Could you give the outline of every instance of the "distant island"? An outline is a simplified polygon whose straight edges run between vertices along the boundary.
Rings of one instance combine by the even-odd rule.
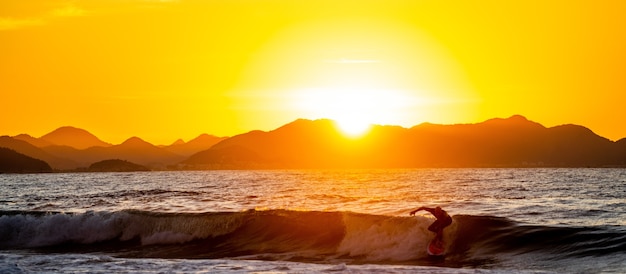
[[[153,170],[255,169],[290,168],[376,168],[487,167],[626,167],[626,138],[615,142],[597,135],[583,126],[568,124],[547,128],[520,115],[516,115],[505,119],[497,118],[474,124],[441,125],[426,123],[409,128],[374,125],[368,133],[359,138],[350,138],[341,133],[332,120],[325,119],[313,120],[299,119],[271,131],[254,131],[230,137],[218,137],[204,134],[188,142],[179,140],[169,146],[156,146],[136,137],[130,138],[121,144],[115,145],[104,142],[85,130],[69,127],[65,127],[39,138],[24,134],[0,137],[0,146],[31,158],[38,159],[48,164],[56,171],[75,171],[103,167],[103,171],[114,169],[132,169],[129,163]],[[2,169],[8,169],[10,160],[3,160]],[[118,159],[114,163],[105,160]]]
[[[89,166],[88,171],[93,172],[129,172],[146,171],[150,171],[150,169],[144,166],[129,162],[124,160],[116,159],[112,159],[108,160],[105,160],[97,162]]]

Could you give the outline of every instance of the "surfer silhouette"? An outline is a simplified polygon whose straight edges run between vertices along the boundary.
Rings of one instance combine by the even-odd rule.
[[[443,236],[443,229],[448,226],[452,223],[452,218],[440,207],[438,206],[434,208],[425,207],[421,207],[417,209],[410,212],[410,216],[414,216],[416,212],[421,211],[419,210],[424,210],[429,212],[436,217],[436,221],[431,224],[428,228],[429,231],[436,233],[436,240],[441,241]]]

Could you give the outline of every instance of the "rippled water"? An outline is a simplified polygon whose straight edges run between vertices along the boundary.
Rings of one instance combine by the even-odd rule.
[[[79,234],[87,221],[115,219],[123,223],[152,223],[161,227],[170,227],[182,219],[205,222],[213,213],[230,218],[272,222],[283,218],[315,223],[315,217],[303,213],[328,212],[323,218],[330,220],[336,230],[346,225],[344,240],[329,246],[338,249],[328,256],[328,246],[318,247],[314,253],[300,253],[295,261],[283,251],[271,256],[257,246],[240,249],[220,249],[206,256],[206,264],[220,265],[213,271],[242,272],[272,269],[264,266],[288,265],[277,272],[323,272],[337,267],[341,271],[359,271],[357,265],[373,263],[370,270],[396,272],[411,272],[417,270],[406,264],[427,265],[444,273],[463,273],[462,267],[516,271],[554,271],[567,266],[574,273],[597,267],[606,272],[626,271],[624,245],[626,238],[626,169],[407,169],[403,170],[285,170],[98,173],[0,174],[0,231],[7,235],[18,235],[60,222],[74,224],[74,232]],[[473,256],[471,245],[456,248],[460,253],[439,264],[410,254],[396,263],[392,257],[380,261],[369,259],[375,253],[358,241],[351,244],[345,243],[351,234],[369,236],[370,240],[407,241],[414,229],[424,230],[421,237],[430,237],[425,229],[429,216],[422,217],[420,225],[408,216],[408,211],[423,205],[444,207],[459,223],[459,236],[484,226],[494,232],[500,231],[502,240],[508,243],[506,250],[486,258]],[[187,234],[186,230],[151,232],[140,237],[168,245],[174,240],[184,239],[186,245],[176,247],[182,258],[192,258],[192,254],[180,251],[200,246],[216,248],[220,246],[237,244],[237,237],[244,237],[263,245],[270,244],[256,232],[236,233],[218,242]],[[114,253],[103,252],[107,262],[95,263],[83,270],[90,272],[106,272],[107,267],[125,262],[131,265],[126,271],[148,265],[164,266],[155,272],[174,270],[170,266],[196,268],[195,261],[172,263],[167,254],[161,259],[120,259],[131,255],[119,251],[130,248],[124,242],[116,244]],[[44,264],[41,253],[34,257],[28,255],[30,249],[11,238],[0,236],[0,270],[17,270]],[[51,253],[46,251],[43,257],[67,257],[66,266],[73,261],[88,260],[96,247]],[[542,249],[560,251],[561,260],[535,263]],[[304,242],[314,243],[315,238],[284,234],[291,244],[280,248],[288,250]],[[524,240],[551,239],[552,244],[540,247],[517,244],[516,236]],[[132,246],[134,256],[145,256],[165,253]],[[480,239],[480,246],[492,250],[497,247],[489,240]],[[478,217],[489,216],[511,220],[504,223]],[[340,265],[323,266],[309,263],[330,262],[331,258]],[[39,215],[46,212],[65,212],[79,215]],[[399,228],[379,228],[386,222],[395,223]],[[279,226],[269,226],[270,233],[282,233]],[[532,257],[509,256],[518,253],[533,253]],[[233,254],[248,254],[229,262]],[[269,212],[262,217],[248,211]],[[406,246],[392,250],[404,254]],[[602,256],[602,259],[587,260],[588,256]],[[114,233],[110,230],[96,232],[102,235]],[[249,212],[244,216],[223,214]],[[298,227],[298,223],[287,221],[286,225]],[[62,267],[55,264],[51,268],[62,271]],[[68,242],[85,241],[70,237]],[[425,239],[411,244],[420,246]],[[550,234],[560,236],[558,242]],[[13,243],[3,245],[2,239]]]
[[[92,211],[113,211],[132,209],[160,212],[206,212],[239,211],[251,209],[279,209],[343,211],[388,215],[406,215],[410,209],[423,205],[440,205],[453,214],[486,215],[509,217],[517,221],[538,224],[605,225],[626,225],[626,169],[412,169],[408,170],[343,170],[227,171],[151,172],[127,173],[87,173],[0,175],[0,210],[28,210],[74,212]]]

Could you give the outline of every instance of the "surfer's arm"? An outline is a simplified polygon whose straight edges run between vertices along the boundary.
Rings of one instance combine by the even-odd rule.
[[[410,212],[411,217],[412,216],[415,215],[416,212],[421,210],[425,210],[431,212],[432,209],[425,207],[421,207],[419,208],[414,210]]]

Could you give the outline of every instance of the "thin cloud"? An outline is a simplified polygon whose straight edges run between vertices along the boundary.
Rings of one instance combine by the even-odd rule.
[[[145,8],[158,8],[167,7],[175,3],[181,2],[181,0],[134,0],[112,1],[83,1],[59,0],[39,0],[35,1],[15,0],[11,0],[16,2],[11,9],[4,9],[0,8],[0,31],[18,29],[49,24],[64,18],[73,18],[88,16],[98,14],[105,14]]]
[[[342,59],[337,59],[325,60],[324,62],[328,63],[343,64],[361,64],[376,63],[380,63],[380,60],[370,59],[352,59],[340,58]]]
[[[20,17],[0,17],[0,31],[5,30],[10,30],[23,28],[28,27],[45,25],[52,21],[56,18],[67,17],[72,17],[85,16],[89,12],[73,4],[66,4],[66,5],[53,9],[38,15],[32,15],[28,17],[18,18]]]
[[[50,12],[51,15],[57,17],[68,17],[83,16],[87,14],[87,11],[76,6],[72,4],[68,4],[68,5],[55,9]]]
[[[14,29],[31,26],[44,25],[45,23],[46,22],[42,19],[36,18],[21,18],[21,19],[5,17],[5,18],[0,17],[0,30],[9,30]]]

